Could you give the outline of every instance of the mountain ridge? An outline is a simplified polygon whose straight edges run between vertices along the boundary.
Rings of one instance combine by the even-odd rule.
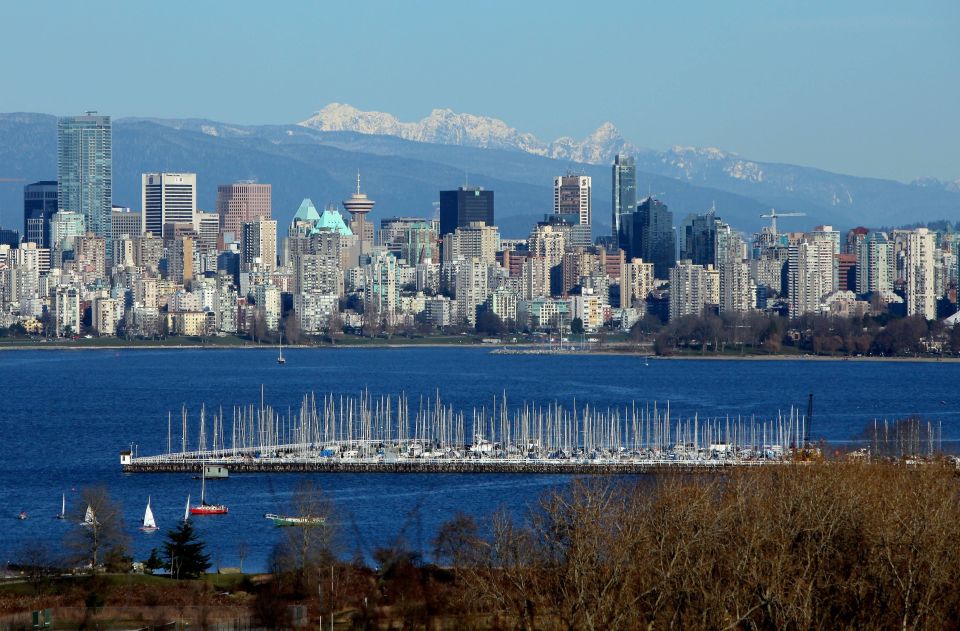
[[[455,187],[467,180],[497,190],[497,221],[506,236],[525,236],[533,223],[552,210],[552,179],[570,169],[594,177],[594,235],[607,234],[610,222],[611,164],[542,156],[509,146],[484,148],[420,140],[354,131],[327,131],[304,125],[240,125],[204,119],[114,118],[114,196],[116,203],[139,206],[139,173],[153,170],[198,171],[199,177],[198,201],[203,209],[213,209],[217,184],[254,178],[274,184],[275,216],[285,222],[306,195],[320,203],[342,199],[352,191],[357,167],[364,170],[364,187],[378,203],[374,218],[402,214],[431,215],[438,190]],[[907,184],[874,178],[857,178],[806,167],[754,162],[721,150],[677,146],[663,153],[637,149],[638,193],[660,195],[673,211],[676,226],[689,213],[705,212],[716,201],[718,214],[739,230],[754,231],[763,223],[758,216],[773,206],[781,211],[803,211],[808,216],[796,222],[797,229],[824,223],[844,228],[859,225],[892,225],[960,216],[960,197],[950,184],[930,179]],[[29,181],[56,178],[56,118],[51,115],[22,113],[0,114],[0,176],[21,177]],[[0,224],[22,229],[22,190],[18,186],[0,185]],[[615,128],[602,126],[591,160],[604,151],[603,142],[621,142]]]

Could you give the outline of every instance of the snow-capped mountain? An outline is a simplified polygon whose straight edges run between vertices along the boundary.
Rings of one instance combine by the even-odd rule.
[[[516,150],[551,158],[591,164],[607,164],[619,152],[636,153],[637,148],[626,142],[614,126],[607,122],[582,141],[565,136],[548,143],[527,132],[521,132],[499,119],[455,112],[449,109],[435,109],[426,117],[416,122],[402,122],[389,113],[362,111],[347,104],[331,103],[299,125],[323,131],[348,131],[376,135],[388,135],[419,142],[485,148]]]

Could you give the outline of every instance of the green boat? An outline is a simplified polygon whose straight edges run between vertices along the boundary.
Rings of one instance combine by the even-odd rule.
[[[285,516],[268,513],[263,516],[272,522],[276,526],[319,526],[325,523],[325,517],[303,516]]]

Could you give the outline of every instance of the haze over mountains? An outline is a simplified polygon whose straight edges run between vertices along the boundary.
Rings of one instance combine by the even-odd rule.
[[[677,224],[687,213],[702,212],[715,203],[718,214],[739,230],[754,231],[764,222],[758,215],[771,209],[807,212],[807,217],[783,223],[783,229],[804,229],[823,222],[839,227],[895,225],[960,216],[960,181],[946,183],[927,178],[908,184],[888,180],[848,176],[806,167],[754,161],[719,149],[675,147],[665,151],[643,149],[623,138],[612,124],[605,123],[583,140],[566,137],[547,142],[497,119],[437,109],[418,122],[402,122],[390,114],[361,111],[347,105],[330,104],[299,124],[246,126],[207,120],[130,118],[114,120],[114,203],[140,209],[140,172],[161,170],[198,172],[199,207],[213,210],[217,184],[250,178],[274,184],[274,214],[282,224],[289,221],[303,197],[311,196],[318,205],[341,200],[352,192],[357,168],[362,169],[364,190],[378,203],[371,219],[400,215],[431,216],[440,190],[470,182],[496,191],[497,222],[505,236],[525,236],[533,223],[552,210],[552,178],[569,170],[593,176],[595,236],[610,232],[611,160],[617,152],[632,153],[637,159],[639,193],[653,192],[670,206]],[[56,118],[47,114],[0,114],[0,178],[56,179]],[[22,186],[0,183],[0,225],[22,229]]]

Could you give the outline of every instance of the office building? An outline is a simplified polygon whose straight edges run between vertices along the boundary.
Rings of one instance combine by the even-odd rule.
[[[85,115],[59,118],[58,126],[58,210],[81,213],[84,217],[87,230],[109,238],[112,203],[112,128],[109,116],[98,116],[91,112]]]
[[[635,212],[637,200],[636,183],[636,169],[634,157],[618,154],[615,158],[613,168],[613,199],[612,232],[615,243],[620,233],[621,216]]]
[[[117,240],[125,236],[134,237],[141,235],[143,232],[143,217],[142,213],[133,211],[129,208],[113,206],[111,214],[111,239]]]
[[[262,218],[272,219],[272,185],[249,182],[238,182],[238,183],[219,185],[217,194],[216,207],[216,213],[219,217],[221,231],[225,243],[239,243],[241,236],[242,224]]]
[[[639,204],[635,213],[621,218],[621,233],[620,246],[626,253],[627,258],[641,258],[645,261],[653,263],[657,278],[666,279],[669,275],[669,271],[676,261],[676,243],[672,220],[672,215],[667,206],[657,199],[648,197]]]
[[[494,191],[485,190],[481,187],[473,187],[465,186],[454,190],[440,191],[440,237],[453,232],[456,228],[469,226],[470,223],[480,221],[489,226],[495,225],[494,212]]]
[[[562,217],[572,225],[570,247],[589,247],[592,243],[592,177],[569,174],[554,179],[554,215]]]
[[[144,230],[160,237],[168,237],[165,231],[170,224],[189,224],[195,227],[197,210],[196,197],[196,173],[144,173],[142,177],[142,207],[144,215]]]
[[[58,186],[56,181],[40,181],[24,186],[24,240],[35,243],[40,247],[51,247],[49,229],[50,219],[58,210]]]

